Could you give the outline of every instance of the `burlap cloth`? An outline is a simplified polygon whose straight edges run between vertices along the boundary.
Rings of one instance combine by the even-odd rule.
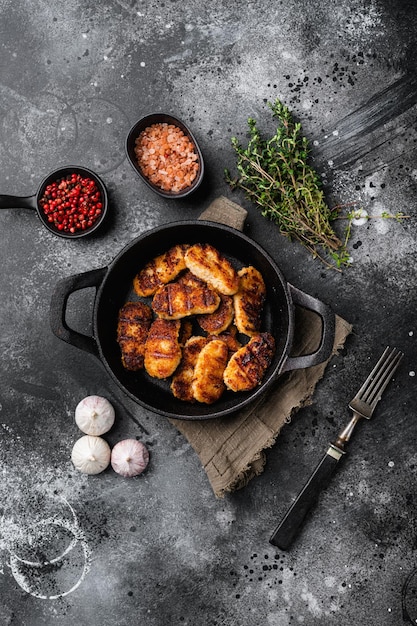
[[[235,414],[210,420],[191,421],[171,419],[171,423],[183,434],[198,455],[215,495],[221,497],[246,485],[253,477],[262,473],[266,461],[265,450],[273,445],[283,426],[290,421],[294,413],[302,407],[312,403],[312,397],[317,384],[322,377],[330,360],[343,346],[346,338],[352,329],[351,325],[336,315],[335,336],[332,355],[327,361],[319,365],[286,373],[277,378],[276,384],[269,388],[260,402]],[[291,356],[313,353],[317,348],[320,341],[322,324],[319,316],[300,307],[296,307],[294,341]],[[247,212],[243,208],[224,197],[220,197],[201,215],[200,219],[226,223],[242,230]]]

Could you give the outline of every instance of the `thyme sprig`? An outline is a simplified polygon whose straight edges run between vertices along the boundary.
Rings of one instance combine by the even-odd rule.
[[[249,139],[246,150],[238,141],[236,137],[232,137],[231,142],[237,156],[237,177],[233,178],[228,169],[225,169],[225,176],[232,189],[240,188],[244,191],[247,198],[252,201],[261,209],[262,215],[276,223],[282,234],[292,240],[296,240],[309,250],[314,258],[319,258],[327,267],[341,271],[342,267],[351,265],[351,257],[347,247],[352,231],[352,226],[357,220],[384,219],[394,219],[399,222],[410,217],[399,211],[393,214],[385,211],[378,215],[369,215],[361,208],[351,209],[342,214],[342,210],[358,203],[354,202],[329,208],[325,200],[320,177],[309,163],[309,146],[307,138],[303,136],[301,124],[295,121],[289,109],[277,98],[274,103],[267,102],[279,124],[275,134],[269,139],[262,138],[253,117],[248,119]],[[332,223],[336,220],[343,220],[347,222],[341,240],[334,230]]]
[[[248,119],[249,139],[246,149],[241,145],[235,136],[230,140],[237,155],[237,177],[233,179],[228,169],[225,170],[225,176],[232,189],[239,188],[243,190],[247,198],[255,203],[261,210],[263,216],[275,222],[283,235],[292,240],[297,240],[310,251],[313,257],[318,257],[326,266],[338,269],[349,264],[350,258],[345,241],[341,241],[333,229],[331,222],[338,217],[339,208],[330,209],[325,200],[319,176],[308,162],[309,156],[308,140],[303,136],[301,123],[295,122],[289,108],[278,99],[273,103],[267,103],[279,123],[275,135],[269,139],[262,138],[253,117]]]

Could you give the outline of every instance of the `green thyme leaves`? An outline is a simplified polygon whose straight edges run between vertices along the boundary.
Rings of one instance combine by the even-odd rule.
[[[306,247],[314,257],[318,257],[326,266],[338,269],[349,264],[350,255],[347,250],[346,241],[341,241],[332,228],[331,222],[338,217],[338,209],[330,209],[326,203],[319,176],[309,164],[309,149],[308,140],[303,136],[301,124],[295,121],[289,109],[278,99],[273,103],[267,103],[279,123],[275,135],[268,140],[261,137],[254,119],[248,118],[249,136],[248,146],[244,148],[234,136],[231,141],[237,156],[237,177],[233,179],[228,169],[225,170],[225,176],[232,189],[238,188],[244,191],[247,198],[260,208],[263,216],[276,223],[282,234]]]

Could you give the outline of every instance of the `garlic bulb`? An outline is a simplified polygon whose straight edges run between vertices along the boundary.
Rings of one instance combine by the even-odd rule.
[[[88,435],[99,436],[109,431],[113,425],[115,420],[115,412],[113,406],[106,398],[95,395],[91,395],[80,401],[75,410],[75,421],[80,430]]]
[[[111,455],[110,445],[103,439],[97,436],[85,435],[76,441],[72,450],[71,459],[75,467],[80,471],[87,474],[98,474],[109,466]]]
[[[149,452],[145,445],[135,439],[128,439],[118,442],[114,447],[111,454],[111,464],[115,472],[116,472],[125,477],[131,477],[141,474],[147,466],[149,461]]]

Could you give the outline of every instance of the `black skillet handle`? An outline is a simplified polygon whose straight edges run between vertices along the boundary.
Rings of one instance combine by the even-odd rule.
[[[97,344],[94,337],[85,335],[70,328],[66,322],[66,312],[68,299],[70,295],[76,291],[90,287],[94,287],[98,288],[101,284],[107,271],[107,267],[92,270],[65,278],[58,282],[52,294],[50,306],[50,323],[52,331],[58,338],[99,358]]]
[[[37,209],[37,196],[25,196],[25,197],[9,195],[0,195],[0,209],[22,208],[27,209]]]
[[[295,500],[270,538],[270,543],[278,547],[282,550],[286,550],[290,547],[297,535],[307,515],[316,502],[320,494],[327,486],[333,473],[337,467],[338,463],[344,452],[335,446],[331,445],[326,453]]]
[[[311,354],[294,357],[288,356],[281,371],[283,372],[306,368],[322,363],[330,357],[333,349],[335,334],[335,314],[329,306],[312,296],[301,291],[290,284],[287,285],[291,293],[294,304],[305,308],[316,313],[321,317],[322,323],[322,334],[320,344],[317,350]]]

